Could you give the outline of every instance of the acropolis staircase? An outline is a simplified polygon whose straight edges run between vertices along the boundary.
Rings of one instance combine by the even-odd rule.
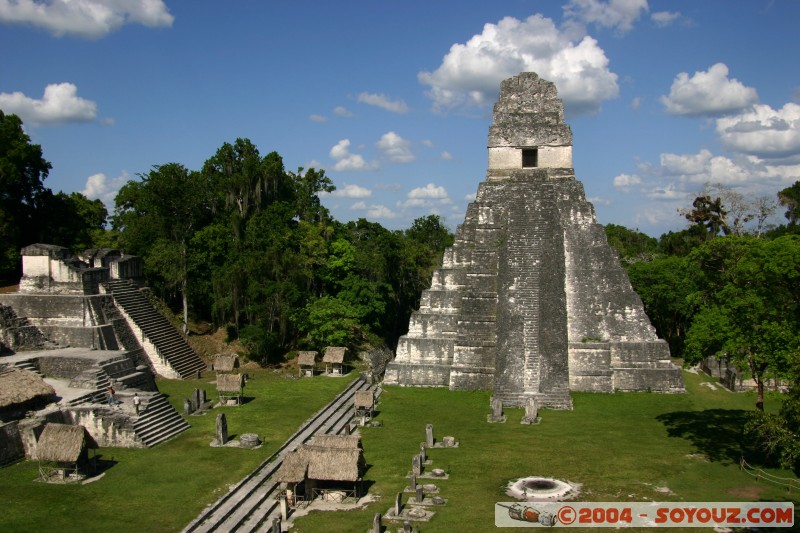
[[[144,336],[154,345],[161,360],[183,379],[193,376],[199,370],[205,369],[206,365],[169,321],[155,309],[142,292],[131,282],[127,280],[112,280],[107,283],[107,289],[113,296],[117,304],[141,331]]]

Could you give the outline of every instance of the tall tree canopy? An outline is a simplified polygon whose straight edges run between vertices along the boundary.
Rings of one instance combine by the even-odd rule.
[[[161,279],[165,288],[179,292],[182,305],[184,331],[188,330],[188,311],[190,244],[196,232],[210,221],[214,204],[214,192],[205,176],[197,172],[191,172],[176,162],[153,167],[149,173],[140,176],[140,181],[130,181],[121,188],[116,198],[116,207],[113,223],[122,236],[122,244],[129,252],[141,255],[152,278],[157,277]]]
[[[695,284],[698,289],[691,298],[697,309],[687,335],[685,354],[688,361],[697,362],[707,356],[726,358],[741,368],[748,370],[756,382],[758,391],[757,408],[763,409],[765,379],[774,375],[786,377],[789,369],[800,353],[800,238],[792,235],[772,240],[732,237],[710,241],[689,255],[689,262],[697,268],[693,270]]]
[[[75,252],[81,252],[87,248],[103,244],[113,244],[105,227],[108,212],[100,200],[90,200],[80,193],[54,193],[43,184],[51,169],[51,164],[44,159],[41,147],[32,143],[22,127],[22,121],[15,115],[7,115],[0,111],[0,282],[12,283],[17,281],[21,273],[20,248],[36,242],[56,244],[70,248]]]
[[[800,220],[800,181],[796,181],[793,185],[782,190],[778,194],[779,201],[782,206],[786,208],[785,216],[790,226],[796,225],[798,220]]]
[[[0,111],[0,275],[7,280],[18,279],[20,272],[20,248],[38,240],[40,230],[43,224],[36,215],[41,208],[44,195],[48,191],[43,184],[52,167],[50,163],[44,159],[40,145],[32,144],[29,137],[23,130],[20,118],[14,114],[7,115]]]

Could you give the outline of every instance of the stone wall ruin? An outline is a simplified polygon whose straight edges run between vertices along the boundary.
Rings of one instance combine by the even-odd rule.
[[[618,390],[684,391],[680,369],[671,363],[668,345],[658,338],[614,251],[610,247],[572,167],[572,133],[563,118],[563,105],[553,84],[529,72],[502,81],[499,101],[495,104],[488,142],[488,168],[486,180],[479,185],[476,200],[468,206],[464,223],[458,227],[454,244],[445,251],[442,267],[433,274],[431,287],[422,294],[419,310],[412,314],[408,333],[399,340],[395,360],[387,366],[384,383],[411,386],[445,386],[455,390],[491,389],[504,405],[523,406],[527,398],[535,398],[539,405],[554,408],[571,408],[570,391],[612,392]]]

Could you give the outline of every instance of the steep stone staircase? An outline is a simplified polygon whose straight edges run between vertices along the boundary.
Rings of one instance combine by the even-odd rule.
[[[148,447],[152,447],[175,436],[190,427],[188,423],[169,403],[166,396],[161,393],[141,395],[142,401],[140,414],[134,422],[134,429],[136,434],[144,443]]]
[[[546,171],[530,171],[524,176],[512,176],[502,199],[508,210],[507,226],[515,228],[502,249],[502,256],[498,262],[498,337],[505,339],[503,345],[498,345],[497,366],[504,370],[496,374],[495,395],[507,405],[523,405],[526,397],[535,397],[540,405],[552,408],[571,408],[568,367],[564,356],[567,352],[567,318],[562,304],[565,300],[563,247],[560,246],[562,230],[556,216],[556,195]],[[528,184],[532,181],[541,182],[535,189]]]
[[[190,377],[197,371],[205,369],[206,365],[171,324],[152,306],[143,293],[139,290],[128,280],[112,280],[107,283],[107,288],[123,311],[128,315],[155,347],[162,360],[183,379]]]

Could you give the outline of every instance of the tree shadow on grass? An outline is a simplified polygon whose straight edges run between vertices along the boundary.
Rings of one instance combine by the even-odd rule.
[[[744,410],[716,409],[710,409],[699,411],[679,411],[663,414],[655,417],[666,426],[669,436],[688,440],[711,461],[727,464],[738,463],[743,455],[749,455],[744,428],[749,416],[749,412]]]

